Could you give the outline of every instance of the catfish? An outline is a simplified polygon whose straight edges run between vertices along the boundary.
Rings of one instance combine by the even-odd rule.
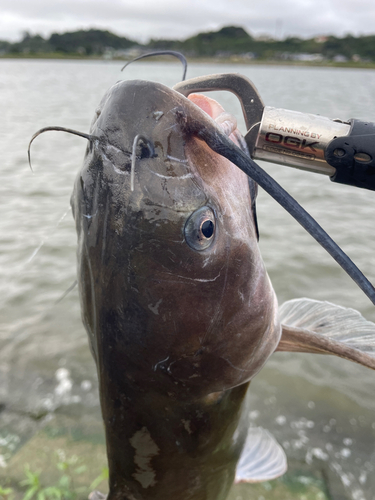
[[[287,467],[285,453],[268,431],[250,426],[248,394],[250,382],[276,350],[336,354],[374,369],[374,325],[350,310],[305,299],[284,305],[280,314],[276,297],[259,251],[255,208],[255,186],[235,164],[212,150],[206,142],[186,126],[181,117],[190,116],[196,124],[218,129],[246,153],[246,146],[236,127],[236,121],[214,101],[203,96],[192,95],[187,98],[163,85],[141,80],[116,83],[100,102],[92,123],[84,162],[75,185],[72,202],[78,237],[78,279],[82,316],[98,371],[100,398],[106,436],[109,471],[109,499],[149,500],[160,499],[225,500],[234,481],[254,482],[268,480],[282,475]],[[355,341],[348,331],[360,329],[366,342]],[[332,328],[339,316],[345,319],[345,332]],[[102,498],[98,492],[91,498]]]

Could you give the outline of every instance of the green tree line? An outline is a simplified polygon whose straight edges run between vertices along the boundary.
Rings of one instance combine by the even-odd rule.
[[[152,39],[148,44],[141,44],[128,38],[119,36],[109,31],[96,29],[82,30],[60,34],[54,32],[48,39],[38,35],[31,35],[25,31],[21,41],[14,43],[0,40],[0,53],[4,55],[12,55],[57,53],[62,55],[99,56],[111,52],[120,57],[126,55],[126,51],[133,48],[144,52],[149,50],[164,49],[178,50],[191,57],[226,58],[236,56],[264,59],[291,59],[308,55],[317,56],[326,59],[332,59],[339,56],[348,60],[362,60],[375,62],[375,35],[369,35],[357,37],[349,35],[340,38],[333,35],[308,39],[303,39],[296,37],[288,37],[282,40],[276,40],[269,38],[256,38],[252,36],[241,27],[229,26],[216,31],[200,33],[184,40]]]

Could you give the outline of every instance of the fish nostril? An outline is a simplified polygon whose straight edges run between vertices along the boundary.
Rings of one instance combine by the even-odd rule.
[[[153,143],[148,139],[141,134],[137,134],[134,139],[133,142],[131,160],[131,166],[130,187],[131,191],[134,191],[135,163],[137,158],[142,159],[155,157],[155,148]],[[140,147],[140,155],[137,155],[137,151]]]
[[[154,156],[153,149],[154,151],[154,147],[153,144],[151,149],[149,146],[149,145],[142,142],[139,143],[140,149],[139,155],[136,155],[141,159],[150,158]]]

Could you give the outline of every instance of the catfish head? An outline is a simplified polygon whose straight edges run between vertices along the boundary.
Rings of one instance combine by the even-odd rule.
[[[87,149],[82,170],[78,176],[72,201],[78,236],[78,273],[83,319],[101,378],[105,377],[118,387],[133,391],[134,387],[180,399],[196,399],[237,386],[249,380],[259,371],[278,345],[280,334],[276,299],[259,252],[254,214],[247,176],[228,160],[213,152],[204,142],[181,127],[177,118],[181,110],[200,119],[215,119],[231,138],[241,144],[234,118],[224,113],[217,103],[203,96],[193,95],[189,99],[162,85],[145,81],[119,82],[109,90],[98,107],[90,132],[95,138]]]

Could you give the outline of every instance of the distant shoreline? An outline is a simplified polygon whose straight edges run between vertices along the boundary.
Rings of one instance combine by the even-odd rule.
[[[375,62],[359,62],[349,61],[345,62],[323,61],[291,61],[260,59],[245,60],[239,57],[231,58],[202,58],[187,58],[189,63],[228,64],[250,66],[268,65],[277,66],[312,67],[346,68],[355,69],[375,69]],[[100,56],[85,56],[77,54],[46,53],[34,54],[26,54],[4,54],[0,55],[0,60],[66,60],[99,61],[106,62],[117,61],[126,63],[130,59],[118,58],[104,58]],[[152,62],[159,61],[175,63],[175,62],[155,57],[151,60],[146,60],[142,62]]]

